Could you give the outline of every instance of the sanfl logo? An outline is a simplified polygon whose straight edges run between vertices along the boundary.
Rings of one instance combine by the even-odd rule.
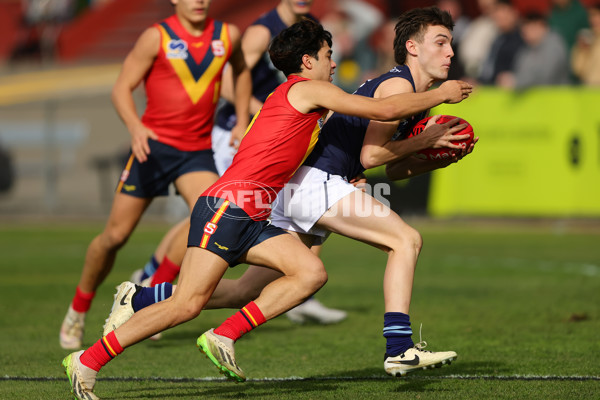
[[[173,39],[168,42],[167,47],[167,52],[166,57],[169,59],[181,59],[185,60],[188,56],[188,45],[186,41],[179,39]]]

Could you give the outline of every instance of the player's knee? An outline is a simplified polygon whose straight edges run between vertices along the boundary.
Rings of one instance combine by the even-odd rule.
[[[300,274],[299,274],[304,286],[312,293],[316,292],[319,289],[324,286],[328,279],[328,276],[323,264],[320,259],[317,258],[312,262],[304,265],[302,269]]]
[[[121,229],[115,228],[111,228],[104,231],[101,236],[104,243],[106,247],[113,249],[118,249],[126,244],[130,236],[130,232]]]
[[[423,244],[423,239],[421,234],[415,229],[411,228],[411,247],[415,250],[417,254],[419,254],[422,248]]]
[[[393,235],[394,236],[390,243],[391,250],[399,252],[414,252],[417,256],[420,252],[423,244],[423,240],[421,234],[415,229],[409,226],[404,226],[401,231]]]
[[[180,304],[176,307],[177,323],[181,323],[186,322],[195,318],[200,314],[204,305],[202,302],[194,299],[187,301]]]

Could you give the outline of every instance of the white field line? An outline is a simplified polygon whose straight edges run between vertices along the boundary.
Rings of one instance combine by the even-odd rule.
[[[403,380],[475,380],[498,381],[600,381],[600,376],[560,375],[453,375],[426,376],[410,375],[400,378],[393,378],[386,375],[378,375],[359,377],[341,376],[319,377],[301,377],[297,376],[283,377],[275,377],[253,378],[247,380],[246,382],[276,382],[315,381],[364,381],[375,380],[373,381],[394,379]],[[179,382],[229,382],[226,378],[218,377],[200,377],[196,378],[182,377],[99,377],[96,381],[116,381],[125,382],[142,381]],[[43,377],[13,376],[5,375],[0,377],[0,381],[55,381],[66,380],[66,377]]]

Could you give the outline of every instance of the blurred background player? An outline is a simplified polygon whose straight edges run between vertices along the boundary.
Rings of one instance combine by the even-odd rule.
[[[131,134],[131,153],[118,185],[109,217],[104,230],[94,238],[88,247],[80,280],[60,330],[60,345],[66,349],[81,348],[86,314],[90,307],[97,288],[112,269],[117,252],[126,242],[154,197],[168,195],[168,185],[173,183],[191,209],[200,194],[218,179],[211,148],[211,133],[223,68],[228,60],[231,64],[236,88],[236,110],[239,124],[234,128],[243,132],[249,120],[248,106],[251,90],[250,72],[246,66],[240,46],[240,30],[235,26],[207,17],[210,0],[172,0],[175,14],[144,31],[127,57],[113,89],[112,97],[116,110]],[[132,93],[143,79],[145,83],[147,106],[141,120],[137,115]],[[179,233],[173,237],[187,237],[187,225],[178,224]]]
[[[242,37],[241,44],[247,66],[251,69],[252,83],[252,97],[250,103],[250,112],[253,116],[260,108],[267,97],[286,77],[273,66],[268,55],[268,48],[272,38],[284,29],[304,18],[317,19],[310,14],[312,0],[281,0],[276,7],[261,16],[247,28]],[[212,131],[212,146],[217,170],[220,176],[230,166],[241,137],[233,129],[237,123],[233,82],[231,70],[227,67],[224,72],[221,93],[223,100],[218,109],[214,127]],[[185,251],[185,240],[177,239],[177,244],[166,237],[143,270],[138,270],[132,277],[132,281],[140,284],[145,280],[150,287],[165,282],[173,282],[179,272]],[[345,311],[326,307],[316,299],[312,297],[286,314],[291,321],[298,323],[312,321],[324,324],[341,322],[348,315]],[[320,250],[320,245],[313,249],[318,256]],[[183,223],[190,224],[187,218]]]

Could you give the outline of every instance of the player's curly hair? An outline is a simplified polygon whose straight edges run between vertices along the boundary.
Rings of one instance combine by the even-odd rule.
[[[281,31],[272,41],[269,48],[269,54],[273,65],[287,76],[293,73],[301,72],[302,58],[305,54],[318,59],[318,53],[325,41],[330,47],[332,44],[332,37],[331,33],[327,31],[318,23],[311,19],[305,18],[300,21]]]
[[[405,64],[407,56],[406,41],[412,39],[422,44],[426,30],[428,26],[443,26],[452,32],[454,23],[450,14],[434,6],[435,7],[418,8],[412,9],[404,13],[400,16],[395,28],[394,51],[395,60],[398,65]]]

